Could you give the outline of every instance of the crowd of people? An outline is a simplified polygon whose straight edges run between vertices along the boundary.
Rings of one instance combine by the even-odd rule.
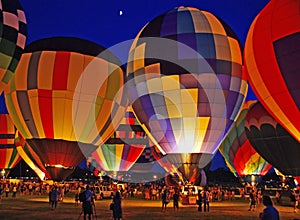
[[[11,182],[7,180],[0,180],[0,204],[3,197],[14,197],[28,195],[27,196],[49,194],[49,206],[51,210],[55,210],[59,201],[63,202],[65,193],[72,192],[75,194],[74,200],[76,206],[82,206],[82,212],[85,219],[91,219],[91,217],[96,211],[94,203],[95,195],[94,188],[102,184],[98,182],[92,185],[87,185],[79,182],[55,184],[53,185],[47,183],[30,181],[24,182]],[[161,211],[166,213],[168,204],[173,203],[173,208],[177,213],[179,210],[179,201],[182,200],[183,195],[179,186],[167,186],[162,182],[154,182],[156,183],[142,184],[122,184],[122,187],[114,188],[115,184],[111,183],[106,185],[110,189],[114,189],[114,195],[112,199],[111,206],[112,215],[115,220],[122,219],[122,199],[129,197],[134,197],[138,196],[143,198],[146,200],[161,200]],[[278,212],[274,206],[272,201],[269,196],[263,195],[262,190],[252,187],[250,191],[246,192],[245,188],[224,188],[221,186],[213,186],[209,187],[205,187],[198,191],[195,196],[197,200],[196,202],[198,211],[210,212],[210,202],[216,201],[233,200],[237,198],[249,200],[249,211],[254,211],[257,205],[258,204],[262,203],[266,207],[259,216],[260,219],[269,219],[267,216],[271,215],[278,216]],[[295,213],[299,207],[299,196],[295,191],[291,191],[290,200],[292,206]],[[277,192],[274,201],[278,202],[281,196],[279,192]],[[84,191],[86,200],[82,201],[79,195]],[[236,197],[235,194],[237,190],[240,197]],[[272,219],[277,219],[277,217],[273,217]]]

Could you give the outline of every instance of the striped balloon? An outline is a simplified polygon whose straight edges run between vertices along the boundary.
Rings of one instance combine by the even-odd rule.
[[[1,40],[0,47],[0,95],[14,74],[25,46],[27,35],[27,26],[25,14],[18,0],[0,0],[0,36]]]
[[[131,106],[129,106],[125,115],[119,126],[110,138],[94,152],[92,153],[92,157],[99,165],[98,169],[101,169],[107,171],[128,171],[141,155],[148,141],[148,139],[143,129],[140,125],[135,116]]]
[[[244,103],[242,110],[232,128],[220,146],[219,150],[225,160],[226,164],[235,176],[256,175],[264,175],[271,169],[271,165],[263,159],[253,147],[250,142],[246,135],[244,124],[245,124],[245,119],[249,109],[251,108],[256,101],[249,101]]]
[[[56,167],[62,167],[73,170],[81,161],[109,138],[123,117],[128,103],[127,98],[123,95],[124,75],[120,62],[116,57],[104,48],[92,42],[76,38],[66,37],[55,37],[36,41],[27,46],[14,76],[5,90],[5,97],[8,110],[14,123],[27,142],[51,171]]]
[[[235,120],[244,100],[247,90],[247,84],[242,75],[242,57],[238,39],[229,26],[210,13],[189,7],[179,7],[157,17],[148,23],[140,32],[135,39],[129,53],[127,69],[129,94],[130,100],[139,120],[148,134],[163,153],[200,153],[212,155],[216,152],[220,143],[226,135]]]
[[[19,155],[14,143],[16,130],[14,125],[8,114],[0,114],[0,169],[10,169],[16,166],[16,165],[21,159],[20,155]]]
[[[300,5],[300,0],[271,0],[256,17],[251,24],[247,37],[244,50],[245,64],[248,74],[248,79],[252,89],[259,100],[270,114],[300,143],[300,73],[300,15],[299,11]]]

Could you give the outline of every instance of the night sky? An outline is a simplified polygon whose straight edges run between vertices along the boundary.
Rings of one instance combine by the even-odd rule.
[[[27,44],[39,39],[56,36],[71,36],[86,39],[97,43],[107,48],[109,48],[117,44],[133,39],[144,25],[157,16],[176,7],[183,6],[189,6],[198,8],[212,13],[223,20],[234,30],[243,46],[245,42],[248,30],[254,18],[270,0],[169,0],[144,0],[140,1],[128,0],[111,0],[107,1],[99,0],[90,0],[86,1],[78,0],[20,0],[26,15],[28,26],[28,33]],[[223,166],[222,156],[217,155],[212,165],[212,169]],[[117,52],[121,54],[116,54],[122,60],[127,54],[126,46],[122,51]],[[0,100],[0,113],[5,112],[3,97]],[[250,90],[247,99],[255,99],[255,95]]]

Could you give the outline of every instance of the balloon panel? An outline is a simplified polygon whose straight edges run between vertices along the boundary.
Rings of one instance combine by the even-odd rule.
[[[300,162],[299,158],[300,152],[300,143],[285,129],[265,110],[261,103],[257,103],[250,109],[246,117],[245,125],[245,129],[247,137],[252,145],[256,150],[263,158],[277,169],[284,175],[299,176],[300,174]]]
[[[300,58],[300,17],[299,12],[300,2],[292,0],[273,0],[257,15],[250,28],[247,37],[245,47],[245,64],[248,74],[250,84],[256,95],[270,114],[300,142],[300,100],[299,95],[300,91],[299,76],[300,63],[298,61]]]
[[[246,116],[249,110],[253,105],[256,101],[249,101],[244,103],[243,107],[239,115],[232,128],[220,146],[219,150],[225,160],[226,164],[234,175],[238,176],[251,175],[264,175],[268,172],[271,167],[271,165],[264,160],[256,151],[252,146],[247,138],[244,125]]]
[[[25,14],[18,0],[1,0],[0,14],[1,19],[0,26],[1,31],[0,36],[1,40],[0,47],[0,94],[4,89],[4,88],[8,83],[15,71],[25,46],[27,35],[27,24]]]
[[[130,50],[127,69],[129,94],[134,109],[140,122],[147,128],[146,132],[158,142],[157,146],[166,153],[214,153],[223,138],[231,126],[243,102],[248,85],[242,76],[242,61],[240,48],[238,40],[233,32],[227,25],[216,18],[210,13],[193,8],[178,7],[152,20],[143,28],[135,39]]]

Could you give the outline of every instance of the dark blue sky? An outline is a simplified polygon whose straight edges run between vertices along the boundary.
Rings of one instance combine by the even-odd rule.
[[[28,35],[27,44],[39,39],[55,36],[72,36],[90,40],[108,48],[114,45],[134,38],[142,27],[153,18],[167,11],[179,6],[192,6],[212,13],[226,22],[236,33],[240,40],[242,45],[244,45],[248,30],[254,18],[259,12],[270,0],[142,0],[138,1],[134,0],[89,0],[85,1],[81,0],[20,0],[27,18],[28,28]],[[218,155],[218,160],[214,160],[213,164],[213,168],[218,167],[222,158]],[[248,99],[256,98],[250,91]],[[119,14],[122,10],[122,15]]]

